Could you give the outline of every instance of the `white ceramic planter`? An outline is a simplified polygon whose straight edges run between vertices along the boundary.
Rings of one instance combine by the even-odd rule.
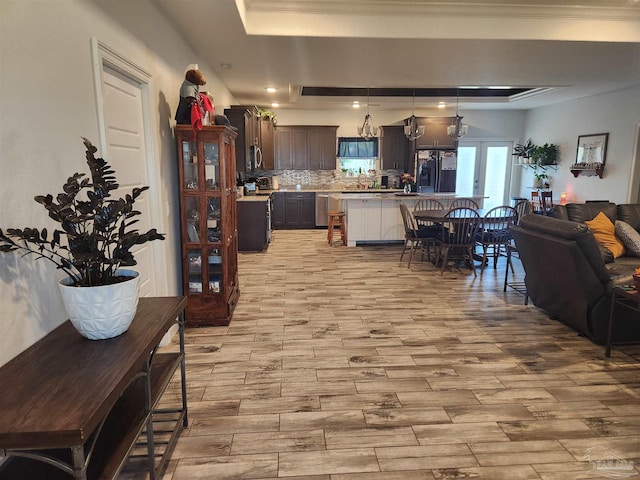
[[[112,338],[125,332],[129,327],[135,315],[138,303],[139,283],[139,273],[132,270],[117,270],[118,275],[131,277],[130,280],[110,285],[90,287],[78,287],[70,286],[72,280],[68,277],[59,282],[63,301],[72,323],[82,336],[92,340],[98,340]]]

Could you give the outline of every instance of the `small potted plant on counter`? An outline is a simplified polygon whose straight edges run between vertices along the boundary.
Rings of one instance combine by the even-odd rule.
[[[133,227],[141,213],[133,208],[135,201],[148,187],[135,188],[123,198],[111,199],[111,192],[119,188],[114,171],[105,160],[94,156],[97,150],[87,139],[83,139],[86,150],[86,159],[92,176],[88,179],[84,173],[76,173],[67,179],[62,192],[54,197],[50,194],[33,197],[49,212],[49,217],[61,225],[51,233],[46,228],[0,229],[0,252],[20,252],[24,255],[33,254],[37,259],[44,258],[52,262],[68,276],[59,282],[64,304],[74,326],[85,337],[93,340],[111,338],[126,332],[133,319],[138,303],[138,272],[119,268],[133,266],[137,264],[131,251],[132,247],[154,240],[163,240],[164,236],[153,229],[141,234]]]
[[[409,194],[411,193],[413,189],[413,185],[415,184],[415,178],[409,173],[403,173],[401,176],[401,181],[403,184],[403,188],[404,194]]]

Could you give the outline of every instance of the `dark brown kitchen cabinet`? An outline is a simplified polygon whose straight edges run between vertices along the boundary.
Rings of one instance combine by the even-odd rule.
[[[179,166],[181,239],[183,286],[184,294],[187,298],[186,321],[188,326],[211,325],[229,325],[240,294],[237,267],[237,214],[235,144],[236,132],[225,126],[206,126],[194,133],[192,127],[178,125],[175,129]]]
[[[315,228],[315,193],[311,192],[275,192],[273,196],[272,225],[274,229],[296,229]]]
[[[273,202],[272,207],[272,225],[274,229],[284,229],[286,225],[285,208],[285,202],[286,192],[274,192],[272,195]]]
[[[294,229],[315,228],[315,193],[309,192],[285,192],[285,228],[290,229]]]
[[[381,129],[381,169],[393,169],[407,171],[410,158],[410,142],[404,134],[404,126],[383,126]]]
[[[255,134],[254,130],[256,127],[255,119],[256,112],[252,109],[248,107],[239,107],[235,106],[223,111],[229,120],[230,124],[237,129],[236,150],[236,170],[243,173],[251,170],[252,148],[255,143]]]
[[[334,170],[336,167],[336,138],[337,129],[333,127],[323,127],[319,128],[310,128],[307,132],[307,142],[309,170]]]
[[[425,133],[416,140],[416,149],[456,149],[456,140],[447,134],[447,127],[452,124],[453,117],[417,117],[418,126],[425,126]]]
[[[253,252],[262,251],[267,248],[269,239],[269,212],[268,197],[258,197],[255,199],[238,201],[237,206],[238,228],[238,251],[243,252]]]
[[[238,135],[236,143],[236,167],[238,172],[250,172],[256,170],[274,170],[274,125],[272,119],[265,117],[259,117],[259,109],[255,106],[232,106],[224,111],[232,126],[238,129]]]
[[[324,169],[331,170],[335,169],[337,126],[276,126],[275,131],[275,170],[320,170]]]
[[[262,159],[262,164],[260,168],[262,170],[275,170],[275,159],[274,136],[274,125],[272,120],[268,118],[262,117],[259,120],[259,140]]]

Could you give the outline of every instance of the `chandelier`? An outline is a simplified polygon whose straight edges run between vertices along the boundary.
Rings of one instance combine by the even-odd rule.
[[[468,132],[468,125],[462,124],[463,117],[458,115],[459,97],[459,87],[457,92],[456,107],[456,114],[452,124],[447,127],[447,134],[454,139],[458,139],[464,137]]]
[[[378,135],[378,128],[373,126],[372,118],[369,112],[369,88],[367,88],[367,113],[365,116],[364,121],[362,125],[357,127],[357,131],[359,136],[365,139],[370,139]]]
[[[408,119],[408,123],[404,127],[404,133],[406,137],[410,140],[415,140],[423,135],[425,131],[425,126],[420,126],[417,124],[417,120],[415,116],[415,89],[413,89],[412,100],[412,116]]]

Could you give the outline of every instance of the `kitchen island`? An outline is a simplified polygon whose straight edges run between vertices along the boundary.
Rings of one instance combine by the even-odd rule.
[[[351,247],[365,243],[388,243],[404,241],[405,234],[403,222],[399,207],[403,202],[412,212],[416,203],[423,198],[439,200],[447,208],[456,198],[471,198],[480,204],[484,197],[476,196],[458,196],[454,194],[410,194],[406,195],[398,193],[364,193],[356,195],[352,194],[336,193],[329,196],[329,210],[340,210],[346,212],[347,236],[347,246]]]

